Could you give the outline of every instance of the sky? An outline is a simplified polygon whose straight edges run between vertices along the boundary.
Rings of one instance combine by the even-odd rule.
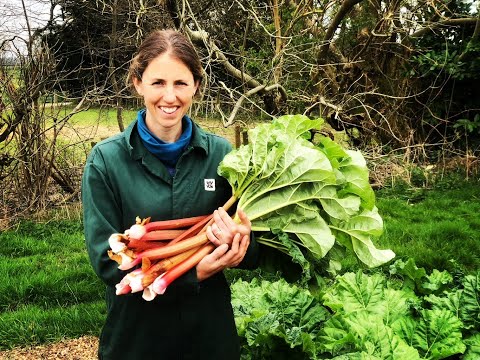
[[[27,23],[22,4],[22,0],[0,0],[0,44],[11,39],[18,50],[23,51],[25,48],[25,41],[28,37]],[[50,0],[24,0],[25,8],[29,22],[32,31],[36,28],[44,25],[49,18]],[[10,48],[10,50],[15,51],[15,49]],[[6,50],[5,46],[2,50]]]

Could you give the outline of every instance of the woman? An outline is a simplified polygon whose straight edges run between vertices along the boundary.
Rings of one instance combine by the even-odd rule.
[[[231,194],[229,183],[217,174],[217,165],[232,148],[226,139],[205,132],[186,115],[202,81],[202,67],[198,56],[190,42],[181,33],[171,30],[153,32],[144,40],[130,66],[129,80],[144,101],[145,109],[138,112],[137,119],[123,132],[97,144],[87,160],[82,183],[85,234],[88,253],[95,272],[106,284],[107,318],[100,338],[99,359],[239,359],[239,345],[230,300],[230,292],[222,270],[230,267],[255,268],[258,256],[258,247],[251,235],[251,225],[245,214],[239,210],[241,224],[236,224],[222,207]],[[171,284],[164,295],[160,295],[150,302],[143,300],[141,294],[115,295],[115,286],[125,274],[107,255],[109,235],[123,232],[134,223],[137,216],[142,218],[151,217],[152,221],[204,215],[214,212],[214,223],[207,230],[208,238],[218,247],[194,268]]]

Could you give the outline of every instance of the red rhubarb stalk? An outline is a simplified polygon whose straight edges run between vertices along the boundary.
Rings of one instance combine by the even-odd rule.
[[[160,276],[156,278],[152,285],[152,289],[155,293],[159,294],[163,294],[169,285],[176,279],[184,274],[198,264],[204,257],[212,252],[215,247],[213,244],[209,243],[203,246],[192,255],[188,258],[182,262],[178,264]]]
[[[133,240],[128,243],[128,248],[135,251],[136,252],[141,252],[147,250],[164,246],[165,246],[169,243],[162,241],[149,241]]]
[[[158,230],[177,229],[185,228],[194,225],[198,222],[202,220],[209,215],[203,215],[199,216],[177,219],[149,222],[145,224],[145,228],[147,232]]]
[[[169,245],[172,245],[179,241],[181,241],[189,237],[199,234],[206,224],[209,224],[212,218],[213,218],[213,214],[210,214],[204,219],[200,221],[196,224],[191,227],[182,234],[178,236],[169,242]]]
[[[180,236],[184,233],[186,232],[186,230],[180,229],[166,229],[162,230],[157,230],[149,231],[138,240],[142,241],[146,241],[167,240],[171,240],[176,238]]]
[[[164,230],[169,230],[187,228],[193,225],[209,215],[203,215],[201,216],[191,217],[178,219],[166,220],[150,222],[150,217],[142,220],[138,217],[136,219],[136,224],[132,225],[129,229],[125,231],[125,235],[133,239],[140,239],[146,234],[153,231]],[[173,239],[175,236],[169,238]]]
[[[142,284],[143,288],[147,287],[154,282],[154,280],[162,274],[188,258],[196,252],[200,248],[194,248],[181,253],[176,255],[169,258],[164,259],[151,266],[148,270],[144,271],[145,275],[142,279]]]
[[[156,260],[170,257],[191,249],[202,245],[209,241],[206,234],[202,233],[172,245],[168,245],[158,248],[146,250],[140,253],[136,254],[135,258],[129,263],[123,261],[119,267],[119,269],[124,270],[128,270],[141,263],[142,258],[149,258],[149,260]]]

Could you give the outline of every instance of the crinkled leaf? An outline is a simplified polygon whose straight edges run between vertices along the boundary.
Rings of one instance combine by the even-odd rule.
[[[280,341],[292,348],[299,347],[313,358],[318,350],[314,340],[318,331],[328,315],[326,309],[306,290],[290,284],[283,280],[274,282],[262,281],[261,283],[254,281],[247,283],[243,281],[238,281],[232,284],[232,305],[234,310],[237,327],[243,326],[239,334],[245,338],[251,347],[266,347],[273,351],[279,346]],[[252,294],[257,295],[259,299],[250,303]]]
[[[332,229],[336,229],[335,234],[338,240],[347,247],[351,247],[359,259],[365,264],[371,267],[379,266],[389,261],[395,257],[394,251],[388,250],[381,250],[376,248],[371,239],[372,236],[379,236],[383,231],[383,222],[376,207],[371,211],[365,211],[358,215],[351,217],[348,221],[340,222],[336,226],[332,226]]]
[[[363,207],[368,210],[372,210],[375,204],[375,194],[369,182],[369,175],[365,160],[360,151],[347,150],[348,158],[344,158],[342,162],[339,165],[339,170],[342,174],[344,178],[344,186],[339,191],[339,196],[344,196],[344,194],[354,194],[360,197]]]
[[[356,273],[347,273],[337,278],[335,285],[326,292],[324,296],[324,304],[335,311],[341,311],[347,313],[358,311],[365,311],[371,314],[377,314],[381,316],[385,313],[385,303],[383,299],[384,294],[383,292],[385,284],[384,278],[378,274],[368,276],[359,271]]]
[[[418,268],[413,258],[410,258],[405,262],[401,259],[396,260],[390,267],[390,273],[396,275],[402,276],[404,279],[404,287],[407,287],[411,289],[420,288],[421,284],[426,277],[426,272],[424,268]]]
[[[319,199],[325,212],[332,218],[348,221],[351,217],[357,215],[360,210],[360,198],[357,196],[348,195],[344,197],[340,198],[338,195],[337,190],[334,186],[327,186],[322,189],[321,197],[317,198]]]
[[[455,354],[459,354],[464,352],[466,347],[462,340],[462,332],[461,334],[462,325],[461,321],[450,311],[443,309],[441,310],[435,309],[433,310],[426,310],[422,311],[422,316],[417,326],[413,339],[413,344],[421,353],[421,355],[427,359],[442,359]]]
[[[422,284],[422,289],[424,289],[426,293],[432,293],[439,292],[446,288],[446,286],[452,283],[453,279],[451,275],[446,271],[441,271],[434,269],[431,274],[426,276],[426,280]]]
[[[355,350],[355,339],[354,335],[350,332],[350,328],[343,316],[339,315],[335,315],[326,321],[321,331],[320,340],[321,346],[324,351],[328,351],[335,355],[340,353],[342,351],[350,351]]]
[[[417,327],[417,322],[410,316],[406,316],[400,318],[392,324],[392,328],[395,334],[401,337],[405,342],[411,346],[415,346],[414,343],[415,334]]]
[[[441,297],[434,294],[425,296],[424,299],[432,305],[432,309],[440,309],[438,310],[445,309],[450,310],[454,315],[460,319],[462,317],[462,313],[463,303],[462,305],[463,290],[459,289],[454,291],[444,292]]]
[[[321,151],[325,153],[330,160],[334,169],[338,169],[340,162],[344,159],[349,158],[348,154],[342,146],[333,140],[328,137],[323,136],[319,138],[317,146]]]
[[[320,215],[319,212],[307,204],[303,204],[306,206],[293,205],[283,208],[260,219],[252,220],[252,229],[255,231],[265,231],[269,229],[281,230],[283,232],[289,233],[298,237],[305,248],[308,249],[313,257],[319,259],[324,257],[334,244],[335,239],[328,225]],[[283,243],[287,248],[288,244]]]
[[[469,327],[473,327],[479,330],[480,328],[480,272],[478,272],[474,275],[470,275],[466,276],[463,282],[463,293],[462,300],[461,317],[464,323]]]
[[[353,249],[361,261],[372,267],[380,265],[390,260],[393,253],[376,249],[370,238],[381,233],[382,222],[376,221],[376,226],[372,226],[372,215],[365,211],[376,212],[373,204],[372,191],[368,183],[368,169],[361,153],[342,149],[326,140],[323,148],[315,146],[306,140],[310,135],[310,129],[321,127],[321,120],[309,120],[306,116],[296,115],[294,116],[283,116],[270,123],[261,124],[249,132],[250,144],[239,148],[226,155],[218,169],[218,173],[229,181],[235,196],[239,199],[237,206],[245,211],[256,231],[267,231],[266,226],[277,226],[276,230],[287,232],[294,232],[296,236],[311,253],[314,259],[324,256],[332,247],[336,239],[326,228],[325,224],[340,226],[344,232],[348,232],[346,241],[339,240],[341,244],[349,249]],[[311,208],[311,202],[318,202],[317,217],[309,217],[302,226],[290,218],[291,211],[283,211],[294,206]],[[368,221],[370,225],[357,226]],[[274,225],[282,221],[285,226]],[[286,215],[288,219],[277,219]]]
[[[465,343],[467,347],[467,350],[463,358],[463,360],[476,360],[480,359],[480,333],[476,333],[476,334],[469,338],[465,339]]]
[[[408,302],[410,298],[405,291],[386,288],[384,292],[385,311],[383,315],[383,321],[385,325],[390,325],[394,323],[408,314],[409,308]]]
[[[350,327],[352,333],[357,337],[357,348],[367,354],[383,359],[400,360],[407,359],[411,360],[420,359],[420,357],[417,350],[409,345],[400,337],[393,332],[391,328],[387,326],[378,318],[373,318],[365,312],[352,313],[346,320]]]
[[[282,121],[276,121],[274,124],[276,129],[280,129],[284,133],[286,133],[294,137],[301,137],[309,140],[311,136],[310,131],[312,129],[320,129],[324,121],[321,119],[310,120],[306,115],[295,114],[297,115],[285,115],[281,117]]]

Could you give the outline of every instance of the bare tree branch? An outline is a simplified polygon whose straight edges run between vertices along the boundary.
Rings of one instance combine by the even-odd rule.
[[[354,6],[363,0],[344,0],[339,10],[329,26],[324,37],[322,46],[320,48],[317,58],[317,63],[320,64],[324,63],[324,59],[325,59],[329,49],[330,45],[330,41],[332,40],[333,36],[339,25],[343,20],[345,16],[349,13]]]
[[[460,18],[456,19],[448,19],[441,21],[436,22],[429,24],[425,24],[425,27],[409,35],[406,39],[418,38],[424,35],[428,32],[446,26],[459,26],[472,24],[476,24],[479,20],[476,18]]]

